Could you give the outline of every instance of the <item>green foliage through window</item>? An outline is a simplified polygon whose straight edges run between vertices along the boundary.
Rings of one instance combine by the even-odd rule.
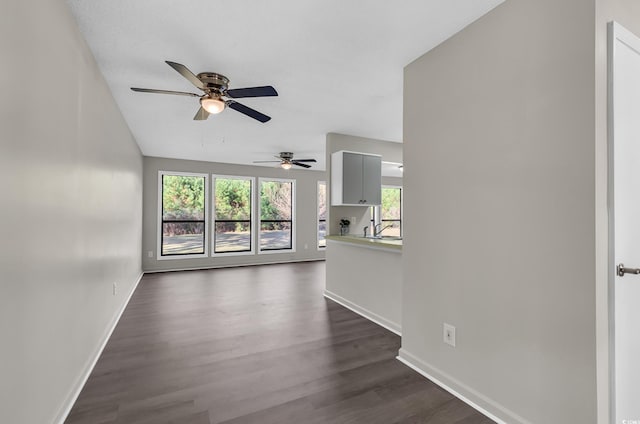
[[[204,220],[205,190],[205,178],[197,176],[167,175],[163,175],[162,179],[163,185],[162,195],[163,197],[163,220]]]
[[[382,194],[381,217],[384,220],[401,220],[401,188],[382,188]]]
[[[206,177],[198,176],[162,174],[162,233],[161,256],[173,255],[202,254],[206,252],[204,243],[206,226],[205,221],[205,197]]]
[[[272,250],[292,249],[293,237],[292,228],[293,182],[287,181],[262,181],[260,185],[260,251]]]
[[[251,221],[251,181],[246,179],[215,178],[215,220],[238,221]],[[239,223],[228,222],[218,224],[217,231],[238,231],[246,225]]]
[[[247,177],[226,178],[222,177],[214,177],[214,212],[213,216],[214,222],[213,249],[214,253],[226,253],[251,252],[252,246],[252,179]]]
[[[380,223],[381,235],[388,236],[402,237],[402,188],[396,187],[383,187],[381,194],[381,206],[372,208],[372,223]],[[374,216],[379,213],[378,217]]]
[[[291,193],[292,183],[288,182],[272,181],[263,181],[261,185],[261,220],[290,220],[292,208]]]

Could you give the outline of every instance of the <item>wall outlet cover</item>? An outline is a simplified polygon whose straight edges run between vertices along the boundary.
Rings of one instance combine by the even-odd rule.
[[[443,325],[443,339],[444,343],[449,345],[453,347],[456,347],[456,327],[452,325],[445,323]]]

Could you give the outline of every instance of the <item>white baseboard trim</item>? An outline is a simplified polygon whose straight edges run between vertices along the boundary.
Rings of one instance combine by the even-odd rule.
[[[329,299],[347,308],[369,320],[394,333],[401,336],[401,325],[385,318],[346,299],[328,290],[324,290],[324,296]]]
[[[138,286],[145,272],[141,272],[129,293],[126,300],[110,324],[105,333],[100,344],[97,349],[87,362],[82,373],[74,385],[66,399],[61,410],[56,417],[53,423],[60,424],[64,423],[94,368],[124,311],[129,303],[133,294]]]
[[[494,421],[498,424],[533,424],[516,414],[461,382],[438,369],[422,361],[401,347],[399,354],[396,358],[401,362],[439,386],[481,413]],[[485,407],[478,405],[480,404],[486,405]],[[496,413],[503,417],[499,418]],[[496,412],[490,412],[491,409]]]
[[[215,269],[230,268],[245,267],[266,265],[289,264],[293,263],[310,262],[325,261],[325,258],[312,258],[308,259],[303,259],[287,260],[268,262],[260,263],[262,262],[252,263],[226,264],[220,265],[210,265],[198,267],[171,268],[169,269],[149,269],[143,270],[145,274],[172,272],[185,271],[191,271]]]

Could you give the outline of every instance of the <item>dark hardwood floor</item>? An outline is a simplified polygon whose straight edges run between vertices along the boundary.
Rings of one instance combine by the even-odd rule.
[[[144,276],[66,422],[70,424],[118,424],[309,423],[393,424],[398,423],[488,424],[493,422],[395,359],[400,345],[399,337],[322,296],[325,275],[323,262],[306,263],[153,274]]]

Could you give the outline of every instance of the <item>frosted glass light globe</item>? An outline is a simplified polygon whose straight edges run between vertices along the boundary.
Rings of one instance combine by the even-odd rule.
[[[221,112],[225,109],[225,102],[219,99],[214,97],[205,96],[200,99],[201,106],[210,114],[217,114]]]

